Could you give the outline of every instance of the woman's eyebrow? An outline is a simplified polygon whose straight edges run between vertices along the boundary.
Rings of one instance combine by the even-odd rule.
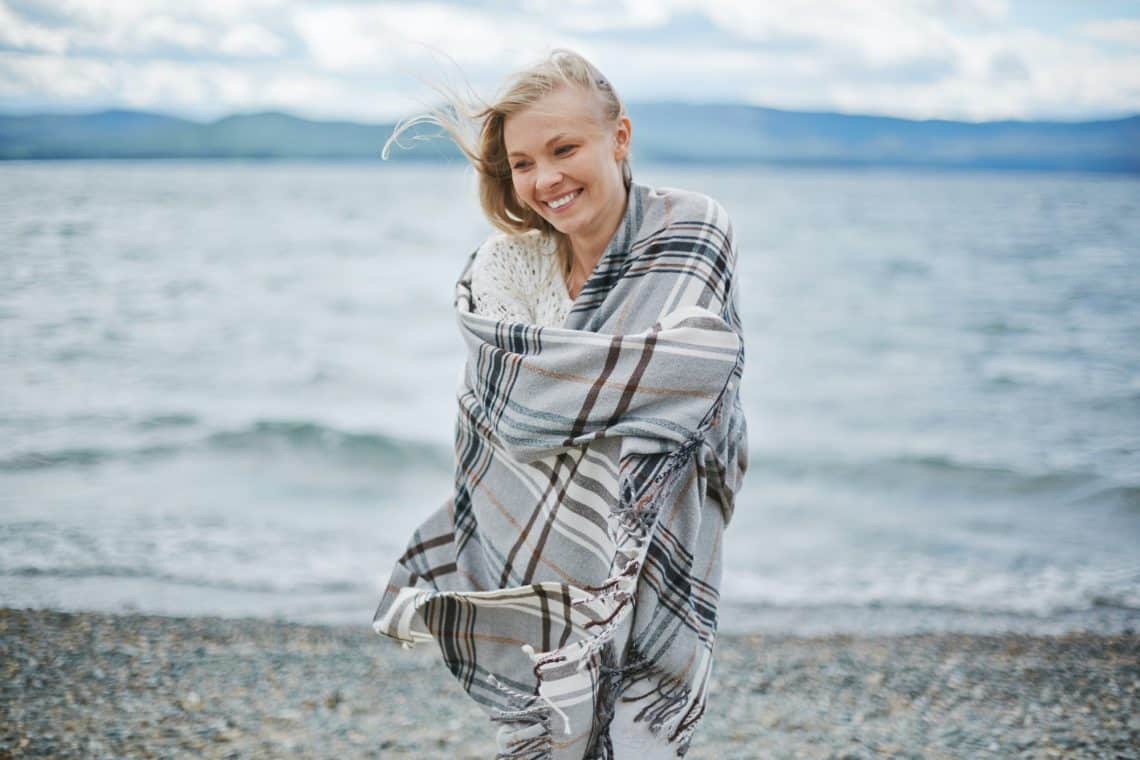
[[[570,133],[560,132],[549,139],[544,145],[548,147],[553,143],[569,136]],[[510,151],[507,156],[525,155],[525,151]]]

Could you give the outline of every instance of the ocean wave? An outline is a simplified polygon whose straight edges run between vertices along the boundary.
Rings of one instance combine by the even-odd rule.
[[[750,473],[767,473],[779,477],[803,479],[838,480],[848,484],[897,487],[910,485],[959,487],[975,489],[981,487],[1012,494],[1069,493],[1076,497],[1090,489],[1110,488],[1111,481],[1094,472],[1078,470],[1032,471],[996,462],[966,461],[947,454],[887,454],[876,457],[785,456],[775,452],[753,452],[750,458]]]
[[[267,581],[239,581],[230,579],[212,578],[163,572],[140,567],[116,565],[93,565],[52,568],[36,567],[14,567],[0,571],[0,577],[75,579],[102,578],[117,579],[141,579],[158,581],[172,585],[213,590],[276,594],[299,593],[348,593],[372,589],[367,585],[338,580],[283,583],[275,583]]]
[[[1080,610],[1057,610],[1050,613],[1026,613],[1006,611],[978,610],[965,606],[937,605],[858,605],[828,604],[799,606],[740,604],[725,599],[718,628],[726,633],[825,636],[910,635],[937,632],[952,632],[988,635],[1007,633],[1059,635],[1075,631],[1092,631],[1104,633],[1133,632],[1140,624],[1140,609],[1133,607],[1098,607]]]
[[[52,450],[18,452],[0,460],[0,472],[16,472],[78,466],[82,467],[98,465],[113,460],[139,460],[157,456],[173,455],[181,446],[157,446],[144,446],[126,449],[87,447],[64,448]]]
[[[900,609],[946,613],[988,614],[1040,618],[1106,609],[1140,612],[1140,566],[1133,562],[1063,572],[1052,566],[1029,572],[1011,567],[1005,571],[994,569],[969,571],[922,562],[911,568],[860,561],[848,566],[831,566],[813,574],[800,571],[779,575],[772,572],[759,572],[730,564],[725,567],[722,599],[744,607],[808,610],[848,606],[854,609]]]
[[[1140,485],[1111,485],[1092,489],[1076,498],[1072,499],[1071,503],[1075,505],[1084,504],[1108,504],[1124,510],[1140,513]]]
[[[346,432],[327,425],[310,421],[258,420],[240,429],[218,431],[166,443],[150,443],[132,447],[90,446],[16,452],[0,460],[0,472],[19,472],[57,468],[94,466],[111,461],[136,461],[159,457],[171,457],[187,453],[288,451],[313,452],[349,463],[363,461],[371,466],[380,465],[394,468],[415,465],[437,468],[450,466],[451,454],[447,448],[437,444],[407,439],[376,432]],[[181,429],[195,426],[194,418],[188,415],[166,415],[148,418],[136,424],[151,430],[171,427]]]
[[[1031,608],[1014,604],[1007,605],[911,601],[892,601],[874,600],[846,603],[806,600],[802,602],[772,601],[749,599],[739,599],[728,596],[723,598],[724,604],[730,608],[757,613],[767,610],[805,613],[831,611],[836,612],[877,611],[885,614],[891,611],[904,611],[910,613],[936,613],[948,615],[961,614],[965,615],[1016,618],[1031,620],[1045,620],[1063,616],[1093,612],[1104,609],[1140,615],[1140,606],[1135,599],[1115,594],[1092,594],[1077,603],[1059,603]]]
[[[172,413],[168,414],[154,414],[136,421],[133,425],[135,429],[144,431],[157,429],[189,427],[198,424],[200,420],[196,415],[184,413]]]

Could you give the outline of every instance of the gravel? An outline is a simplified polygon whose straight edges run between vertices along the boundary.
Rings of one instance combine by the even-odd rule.
[[[495,728],[461,690],[431,645],[405,650],[367,627],[329,627],[260,620],[165,617],[0,609],[0,757],[105,758],[493,758]],[[718,642],[712,696],[688,757],[702,760],[741,758],[1136,758],[1140,755],[1140,636],[1078,633],[1062,636],[940,634],[864,637],[722,636]]]

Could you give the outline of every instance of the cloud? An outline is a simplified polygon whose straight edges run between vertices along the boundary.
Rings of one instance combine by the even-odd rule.
[[[548,26],[526,17],[494,14],[489,11],[439,3],[386,3],[382,5],[318,5],[298,10],[293,17],[293,24],[299,36],[303,39],[316,66],[333,71],[360,70],[392,70],[395,66],[421,63],[426,59],[450,58],[462,65],[477,65],[490,61],[511,59],[519,52],[534,46],[535,41],[552,39]]]
[[[262,22],[272,20],[284,5],[278,0],[231,0],[216,4],[194,4],[164,0],[125,0],[37,2],[0,2],[0,43],[23,51],[118,58],[126,57],[173,58],[217,58],[279,55],[286,49],[283,40]]]
[[[263,27],[252,23],[242,23],[225,31],[218,44],[218,50],[225,55],[239,57],[272,57],[280,55],[286,51],[286,44],[282,38],[270,32]]]
[[[575,32],[603,32],[615,30],[643,29],[659,27],[667,23],[676,13],[697,9],[700,4],[686,0],[625,0],[621,2],[596,2],[592,0],[525,0],[520,5],[520,11],[533,18],[550,20],[564,30]]]
[[[491,95],[510,71],[537,60],[555,45],[576,48],[596,61],[629,100],[741,101],[778,107],[892,114],[920,118],[1075,118],[1140,111],[1140,19],[1085,19],[1070,29],[1045,31],[1031,27],[1019,0],[722,0],[523,0],[460,4],[439,0],[368,3],[331,0],[243,0],[190,4],[182,0],[0,0],[0,107],[33,104],[127,105],[203,115],[262,108],[284,108],[301,114],[387,120],[421,110],[434,98],[431,83]]]
[[[0,49],[19,52],[34,51],[50,54],[61,54],[67,51],[69,37],[66,29],[57,29],[48,24],[33,22],[18,14],[5,3],[0,2]]]
[[[4,65],[0,69],[0,98],[17,99],[25,98],[31,93],[49,93],[54,98],[61,100],[73,99],[82,100],[90,98],[93,94],[114,91],[115,72],[113,64],[107,61],[71,61],[66,58],[9,53],[4,55]]]
[[[1084,23],[1078,27],[1077,33],[1091,39],[1120,44],[1140,49],[1140,20],[1134,19],[1114,19]]]
[[[1002,21],[1010,16],[1010,5],[1008,0],[916,0],[907,4],[919,12],[948,20],[962,21],[972,23]]]

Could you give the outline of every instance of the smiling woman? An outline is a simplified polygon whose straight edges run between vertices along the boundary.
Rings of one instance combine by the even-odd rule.
[[[571,256],[563,257],[569,295],[575,297],[599,259],[623,214],[628,189],[624,176],[630,144],[631,126],[629,118],[623,114],[615,120],[606,119],[603,102],[588,91],[572,87],[562,87],[547,94],[531,106],[505,120],[503,138],[511,168],[512,183],[518,198],[542,217],[568,240]]]
[[[477,253],[472,269],[472,288],[477,312],[531,323],[561,325],[580,290],[596,266],[624,214],[631,177],[628,159],[632,127],[619,104],[611,110],[618,114],[617,119],[607,117],[606,91],[616,104],[612,88],[594,93],[580,87],[563,86],[541,95],[533,104],[503,119],[502,138],[515,198],[550,228],[531,235],[506,234],[494,237]]]
[[[577,53],[556,49],[547,60],[518,74],[496,102],[473,114],[461,102],[433,117],[455,137],[478,171],[482,207],[497,232],[471,254],[456,286],[456,308],[469,355],[458,397],[455,491],[417,530],[391,576],[372,623],[378,632],[409,644],[434,639],[464,689],[498,722],[501,758],[671,758],[685,755],[707,700],[716,632],[721,540],[746,468],[746,429],[737,390],[744,364],[733,277],[736,253],[730,221],[720,204],[698,193],[635,184],[628,160],[633,126],[609,81]],[[481,123],[478,148],[463,142],[462,114]]]

